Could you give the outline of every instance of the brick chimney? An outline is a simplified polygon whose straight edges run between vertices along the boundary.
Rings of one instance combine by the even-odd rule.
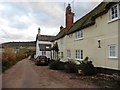
[[[66,8],[66,28],[68,29],[72,26],[73,22],[74,13],[72,12],[71,11],[71,7],[69,3],[68,6]]]

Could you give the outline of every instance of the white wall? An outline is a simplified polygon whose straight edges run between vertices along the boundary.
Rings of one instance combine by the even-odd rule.
[[[36,57],[40,55],[42,55],[42,51],[40,51],[39,46],[39,44],[51,44],[52,46],[52,42],[42,41],[38,41],[37,39],[36,48],[36,56],[34,57]],[[51,60],[51,51],[46,51],[46,55],[48,59],[49,57]]]

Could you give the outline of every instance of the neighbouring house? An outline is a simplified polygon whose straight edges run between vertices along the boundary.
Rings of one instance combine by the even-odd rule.
[[[51,50],[52,44],[51,40],[53,40],[55,36],[43,35],[40,34],[40,28],[38,28],[38,33],[36,37],[36,56],[35,57],[42,55],[46,56],[48,59],[51,59],[52,55]]]
[[[3,43],[1,44],[2,48],[3,51],[5,49],[3,48],[9,47],[14,49],[15,53],[20,52],[18,51],[22,48],[25,48],[35,50],[35,41],[29,41],[27,42],[9,42]]]
[[[67,8],[66,9],[66,26],[64,29],[62,26],[60,31],[56,36],[56,37],[53,41],[54,44],[53,49],[54,53],[55,53],[53,58],[55,59],[56,57],[61,59],[65,61],[69,59],[78,60],[82,61],[85,57],[89,57],[90,60],[94,62],[93,63],[96,67],[103,68],[109,71],[110,70],[120,70],[120,29],[120,0],[119,1],[119,2],[102,2],[95,8],[74,23],[72,23],[73,17],[74,14],[71,12],[71,8],[69,4]],[[67,29],[67,24],[70,24],[70,27],[68,28]]]

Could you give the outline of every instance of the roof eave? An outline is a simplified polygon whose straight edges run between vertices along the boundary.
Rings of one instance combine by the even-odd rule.
[[[79,29],[77,29],[73,31],[66,34],[67,35],[71,34],[83,29],[93,25],[95,24],[95,21],[92,21],[92,22],[84,26]]]

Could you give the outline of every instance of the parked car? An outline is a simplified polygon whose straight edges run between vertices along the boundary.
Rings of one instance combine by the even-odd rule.
[[[48,65],[48,58],[45,56],[38,56],[35,60],[35,65]]]

